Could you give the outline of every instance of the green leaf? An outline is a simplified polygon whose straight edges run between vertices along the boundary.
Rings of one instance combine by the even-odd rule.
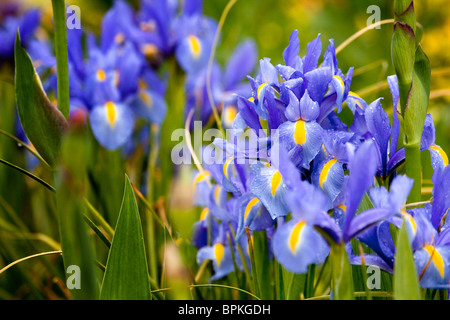
[[[19,33],[17,33],[15,45],[15,85],[16,99],[19,117],[24,130],[27,136],[44,159],[53,167],[56,165],[60,149],[61,141],[63,134],[68,127],[68,123],[60,111],[50,102],[43,89],[40,79],[35,70],[31,59],[21,44]]]
[[[125,187],[122,205],[108,258],[100,296],[100,299],[111,300],[149,300],[151,299],[148,269],[141,223],[136,200],[134,194],[131,184],[127,176],[126,177]]]
[[[269,255],[269,243],[268,243],[266,231],[253,231],[253,235],[254,255],[258,278],[258,282],[260,287],[260,296],[263,300],[267,300],[272,299],[272,295],[273,289],[271,281],[267,281],[271,276],[271,267]]]
[[[354,287],[351,266],[345,249],[345,245],[342,243],[340,244],[332,244],[331,249],[330,255],[330,259],[332,264],[332,277],[333,299],[336,300],[354,300]]]
[[[88,228],[83,217],[86,215],[85,197],[87,181],[86,177],[87,167],[86,162],[91,156],[90,148],[83,130],[78,130],[77,127],[72,127],[70,131],[64,136],[61,147],[60,165],[56,174],[57,200],[57,207],[60,232],[61,246],[63,253],[64,265],[66,269],[70,266],[74,265],[80,267],[80,288],[71,289],[72,296],[76,299],[91,300],[98,299],[100,290],[99,285],[99,278],[97,275],[98,270],[96,266],[93,239],[88,233]]]
[[[406,223],[403,223],[398,236],[398,240],[396,244],[397,251],[395,256],[394,271],[394,296],[396,300],[417,300],[421,299],[421,296],[417,272],[414,262],[413,255],[407,231]]]
[[[69,79],[68,58],[66,13],[65,0],[52,0],[52,4],[54,16],[55,34],[55,48],[57,67],[57,80],[58,108],[67,119],[69,116],[70,102],[69,89]]]

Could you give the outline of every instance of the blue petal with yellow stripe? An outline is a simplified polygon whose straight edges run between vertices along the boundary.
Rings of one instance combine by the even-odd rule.
[[[329,253],[329,247],[320,234],[310,225],[302,221],[292,220],[278,227],[273,238],[273,251],[276,258],[279,263],[290,272],[297,273],[307,273],[309,264],[319,264],[324,262]]]
[[[231,253],[229,246],[226,246],[221,243],[217,243],[212,246],[206,246],[200,249],[197,253],[197,262],[200,266],[204,260],[211,260],[213,263],[214,275],[208,280],[213,281],[219,279],[234,271],[234,266]]]
[[[152,123],[160,125],[164,120],[166,116],[167,112],[167,106],[164,98],[154,91],[146,89],[140,89],[138,93],[133,97],[129,103],[135,113],[139,116],[143,118]]]
[[[134,117],[132,112],[128,106],[120,103],[110,102],[94,107],[90,114],[90,125],[95,136],[101,145],[110,150],[115,150],[123,146],[132,135],[134,124]]]
[[[330,205],[334,202],[336,198],[341,192],[343,188],[344,184],[344,172],[343,165],[335,158],[329,157],[322,161],[317,164],[314,168],[312,176],[312,180],[315,185],[323,190],[328,197],[330,201]]]
[[[188,73],[195,73],[204,68],[207,64],[209,57],[211,45],[207,39],[204,39],[194,34],[190,34],[183,38],[179,43],[176,49],[176,56],[178,61],[183,69]]]
[[[289,121],[282,124],[279,128],[279,133],[280,141],[285,144],[290,154],[297,152],[301,155],[302,160],[299,164],[297,159],[291,158],[296,165],[300,165],[304,168],[309,170],[311,162],[319,152],[322,147],[322,129],[320,125],[314,121],[308,122],[301,120],[294,122]]]
[[[422,288],[437,289],[450,289],[450,246],[438,246],[426,245],[425,247],[414,252],[414,258],[417,271],[419,276],[423,273],[422,277],[420,280],[420,285]]]
[[[243,235],[246,227],[253,231],[261,231],[266,229],[270,227],[274,224],[274,221],[270,215],[267,210],[262,204],[257,197],[250,193],[249,193],[239,198],[236,209],[238,210],[238,228],[236,234],[236,241],[239,241]]]
[[[254,177],[250,186],[250,190],[261,202],[267,209],[273,219],[286,215],[289,211],[285,201],[285,195],[288,189],[279,170],[268,164],[258,163],[251,166]]]

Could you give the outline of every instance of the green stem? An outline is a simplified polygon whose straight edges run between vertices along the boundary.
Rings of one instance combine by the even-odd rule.
[[[421,157],[420,144],[416,144],[412,145],[405,144],[405,167],[407,176],[414,179],[414,184],[408,198],[408,203],[415,202],[421,202]]]
[[[64,0],[52,0],[52,4],[54,17],[55,35],[55,48],[57,64],[57,80],[58,108],[67,119],[69,116],[69,82],[68,59],[67,37],[66,14],[65,4]]]

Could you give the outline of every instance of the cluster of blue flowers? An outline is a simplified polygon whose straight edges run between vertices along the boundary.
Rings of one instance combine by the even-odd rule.
[[[201,0],[184,1],[181,7],[179,1],[167,0],[162,1],[150,0],[142,0],[139,11],[134,11],[124,0],[117,0],[102,20],[100,37],[81,29],[68,29],[69,76],[70,90],[70,117],[88,118],[93,133],[100,144],[111,151],[124,147],[128,150],[139,140],[147,136],[149,126],[137,126],[139,120],[159,126],[164,120],[168,111],[165,97],[169,75],[161,70],[164,63],[175,57],[176,61],[185,73],[186,114],[192,109],[198,110],[196,119],[207,121],[211,118],[211,106],[207,95],[206,82],[207,67],[217,26],[214,20],[203,15]],[[4,39],[0,57],[7,56],[11,58],[13,53],[15,33],[19,27],[21,38],[29,53],[42,80],[44,90],[51,96],[57,92],[56,69],[56,60],[51,42],[45,37],[33,37],[40,20],[39,10],[33,10],[19,18],[5,19],[5,31],[1,30],[0,39]],[[257,57],[255,44],[251,41],[246,41],[239,46],[223,72],[218,64],[214,63],[211,73],[214,104],[227,109],[226,113],[233,115],[236,111],[227,107],[232,104],[233,96],[229,92],[240,92],[249,85],[240,83],[254,67]]]
[[[423,288],[450,288],[450,229],[447,214],[450,207],[450,169],[447,155],[435,142],[435,131],[431,115],[427,115],[420,149],[430,151],[433,170],[433,201],[420,208],[405,205],[414,180],[397,173],[405,159],[405,150],[398,144],[400,124],[396,111],[391,122],[379,99],[369,104],[350,89],[353,67],[344,74],[339,68],[332,39],[319,66],[322,49],[320,35],[307,45],[307,55],[301,59],[298,32],[294,31],[283,54],[285,65],[273,66],[268,58],[260,59],[260,68],[257,78],[248,77],[252,90],[246,95],[237,95],[237,113],[231,125],[236,137],[250,135],[258,141],[257,147],[238,147],[238,142],[215,139],[214,144],[223,156],[222,163],[207,165],[194,177],[195,202],[204,208],[200,220],[194,225],[193,242],[198,248],[198,264],[207,259],[212,259],[215,273],[211,280],[218,279],[235,270],[231,253],[235,253],[237,266],[243,268],[240,252],[248,259],[246,228],[249,232],[266,230],[271,253],[282,266],[293,273],[306,273],[310,264],[322,264],[329,254],[332,243],[345,244],[351,263],[373,265],[392,274],[396,249],[390,229],[392,225],[398,228],[405,222],[414,253],[418,274],[422,274],[420,283]],[[388,80],[393,99],[393,109],[397,110],[399,95],[396,76],[390,76]],[[346,104],[353,114],[353,123],[349,126],[342,122],[338,115]],[[356,239],[372,250],[363,256],[352,250],[351,239]],[[362,201],[366,204],[371,202],[370,209],[360,210]]]

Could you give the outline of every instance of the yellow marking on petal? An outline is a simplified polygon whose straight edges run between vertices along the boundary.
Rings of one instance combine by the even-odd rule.
[[[200,220],[205,220],[205,219],[210,212],[209,207],[208,209],[207,207],[203,209],[200,215]]]
[[[449,164],[449,160],[447,155],[444,150],[440,147],[436,145],[432,146],[430,146],[429,149],[436,151],[441,157],[443,160],[445,166],[447,166]]]
[[[430,245],[426,245],[424,248],[429,254],[434,264],[437,268],[439,271],[442,278],[444,278],[444,262],[442,257],[435,247],[434,247]]]
[[[104,70],[100,69],[97,72],[96,77],[97,75],[97,80],[101,82],[105,81],[106,79],[106,74]]]
[[[291,251],[295,256],[296,252],[296,249],[298,245],[300,239],[300,235],[301,231],[305,225],[306,224],[303,220],[295,225],[291,233],[289,240],[289,246]]]
[[[197,174],[195,178],[194,177],[194,181],[193,186],[195,192],[196,188],[196,187],[198,183],[205,180],[211,176],[211,173],[208,171],[204,171],[202,172]]]
[[[339,208],[345,212],[346,212],[347,208],[345,205],[340,205],[336,207]]]
[[[223,245],[219,243],[214,245],[214,256],[216,260],[218,266],[220,266],[221,263],[224,256],[225,250]]]
[[[305,122],[302,120],[298,120],[295,125],[294,136],[294,141],[299,145],[303,145],[306,141],[306,133]]]
[[[246,207],[244,214],[244,221],[246,221],[247,217],[251,210],[255,205],[259,203],[259,199],[255,197],[250,201],[249,202]]]
[[[254,97],[251,97],[247,99],[249,100],[247,101],[254,102]]]
[[[188,38],[189,44],[193,55],[195,59],[198,59],[201,53],[202,48],[199,40],[196,36],[192,35],[189,35]]]
[[[337,159],[333,158],[334,159],[329,160],[323,167],[319,177],[319,183],[322,189],[323,189],[323,184],[326,180],[330,171],[332,166],[337,162]]]
[[[124,42],[125,38],[124,34],[123,33],[119,33],[115,36],[114,41],[117,44],[122,44]]]
[[[230,127],[236,117],[237,113],[237,109],[233,106],[229,106],[225,108],[223,116],[226,125],[227,124]]]
[[[141,47],[142,54],[143,53],[146,58],[153,58],[157,56],[159,52],[159,50],[157,46],[153,44],[146,44]]]
[[[229,180],[228,173],[228,167],[230,164],[234,159],[234,157],[233,157],[229,159],[225,162],[225,163],[223,167],[223,171],[225,178]]]
[[[410,223],[413,229],[414,235],[415,235],[417,231],[417,227],[414,219],[410,214],[405,211],[400,211],[401,215]]]
[[[342,90],[343,93],[345,89],[345,85],[343,81],[339,76],[335,75],[333,75],[334,78],[338,80],[338,81],[341,86]]]
[[[362,99],[358,94],[352,91],[349,91],[349,95],[350,95],[356,98]]]
[[[151,108],[153,105],[153,100],[149,94],[147,92],[141,91],[140,93],[139,91],[139,96],[144,103],[145,103],[148,108]]]
[[[261,84],[257,90],[257,97],[259,101],[260,98],[260,93],[264,86],[268,85],[268,82],[264,82],[266,83]]]
[[[140,25],[140,29],[145,32],[152,32],[156,30],[156,23],[153,21],[149,21],[147,22],[141,22]]]
[[[214,197],[216,204],[220,205],[220,195],[221,187],[219,186],[217,186],[214,192]]]
[[[275,194],[281,182],[282,177],[281,174],[278,170],[276,170],[272,177],[271,182],[271,190],[272,196],[275,196]]]
[[[148,89],[148,85],[147,84],[143,79],[139,79],[138,82],[139,89],[143,89],[142,90]]]
[[[106,113],[107,119],[111,127],[114,127],[116,119],[117,114],[116,113],[115,104],[112,102],[107,102],[105,105],[106,109]]]

